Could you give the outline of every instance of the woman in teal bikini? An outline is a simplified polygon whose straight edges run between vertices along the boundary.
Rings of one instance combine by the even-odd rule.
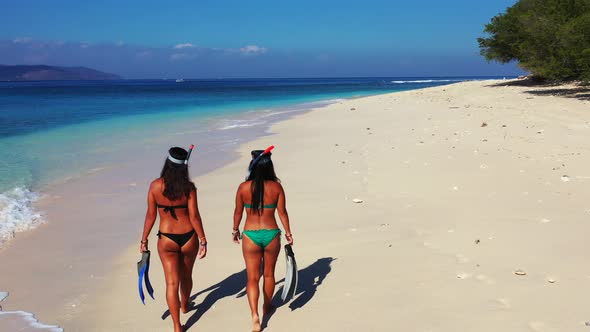
[[[245,261],[247,274],[247,295],[252,317],[252,331],[261,331],[261,321],[258,312],[259,282],[261,275],[261,264],[264,264],[263,302],[263,316],[271,311],[271,300],[274,292],[275,282],[275,266],[280,250],[280,232],[274,215],[277,210],[285,232],[285,238],[289,244],[293,244],[293,239],[290,228],[284,190],[275,174],[270,152],[263,154],[263,150],[254,150],[252,154],[252,160],[249,167],[250,173],[245,182],[240,185],[237,191],[232,236],[235,243],[239,244],[240,234],[239,228],[244,209],[246,210],[246,218],[242,242],[243,256]]]

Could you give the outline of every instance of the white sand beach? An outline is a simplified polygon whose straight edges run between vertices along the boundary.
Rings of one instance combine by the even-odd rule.
[[[300,274],[299,289],[294,300],[280,307],[268,322],[267,331],[477,331],[481,332],[540,331],[582,331],[589,320],[590,267],[587,262],[590,209],[590,148],[590,97],[560,97],[542,92],[556,87],[503,86],[504,81],[473,81],[439,87],[346,100],[273,125],[268,135],[238,147],[239,159],[194,179],[199,191],[199,203],[209,243],[209,256],[196,264],[194,273],[197,310],[181,316],[191,331],[248,331],[250,316],[244,291],[245,273],[240,247],[230,242],[234,196],[248,163],[250,150],[275,145],[273,160],[286,192]],[[12,292],[3,303],[4,310],[29,309],[45,323],[61,325],[67,331],[170,331],[171,318],[161,319],[166,310],[162,269],[155,248],[157,228],[151,234],[152,263],[151,274],[156,300],[147,299],[145,307],[138,299],[136,271],[148,180],[158,175],[161,153],[157,151],[141,171],[127,165],[122,170],[98,172],[49,192],[40,205],[51,222],[20,237],[0,252],[0,289]],[[129,249],[120,253],[109,252],[110,239],[129,241]],[[105,229],[101,220],[119,221],[121,227]],[[283,278],[285,267],[282,257],[277,267],[277,281]],[[199,153],[194,154],[191,168],[199,168]],[[93,252],[81,256],[80,248]]]

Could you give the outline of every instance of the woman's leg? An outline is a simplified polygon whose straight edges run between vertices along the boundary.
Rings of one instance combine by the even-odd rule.
[[[263,286],[264,294],[263,315],[267,314],[271,309],[271,301],[274,294],[275,284],[275,268],[278,256],[279,255],[281,246],[280,241],[280,233],[272,241],[269,245],[267,245],[264,251],[264,277]]]
[[[261,331],[260,320],[258,312],[259,286],[261,261],[263,256],[263,249],[254,243],[245,235],[242,242],[244,260],[245,260],[247,275],[247,288],[246,286],[248,300],[252,316],[252,331]]]
[[[163,267],[166,284],[166,299],[173,322],[175,332],[182,332],[182,327],[180,322],[179,305],[180,307],[178,291],[179,293],[179,278],[180,258],[180,254],[178,251],[178,244],[167,238],[163,237],[158,240],[158,251]]]
[[[193,268],[198,250],[198,244],[197,237],[195,235],[181,248],[180,269],[180,305],[183,313],[187,313],[189,309],[190,299],[193,283],[192,276]]]

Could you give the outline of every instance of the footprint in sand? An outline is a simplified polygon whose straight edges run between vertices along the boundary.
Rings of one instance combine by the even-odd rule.
[[[464,264],[469,262],[470,261],[469,258],[468,258],[462,254],[456,254],[455,256],[457,260],[458,263]]]
[[[467,273],[463,272],[459,272],[461,273],[457,273],[457,275],[456,275],[458,279],[468,279],[472,277],[472,274]]]
[[[511,305],[509,299],[503,298],[498,298],[500,299],[496,299],[496,305],[501,309],[510,309],[511,307]]]
[[[545,323],[538,321],[531,321],[533,322],[529,322],[528,325],[531,331],[540,332],[545,331],[546,326]]]
[[[489,285],[491,285],[495,284],[495,280],[492,279],[492,278],[485,275],[477,275],[476,278],[479,281],[485,283]]]
[[[423,244],[424,247],[427,248],[434,250],[438,250],[439,248],[439,246],[430,242],[426,241],[424,241]]]

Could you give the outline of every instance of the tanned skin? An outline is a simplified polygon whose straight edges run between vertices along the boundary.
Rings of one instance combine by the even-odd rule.
[[[174,201],[170,200],[163,195],[165,186],[163,178],[158,178],[151,183],[147,199],[147,208],[140,252],[148,250],[147,241],[148,236],[155,222],[158,210],[160,214],[160,223],[159,230],[164,233],[183,234],[195,230],[196,234],[181,248],[174,241],[162,235],[158,241],[157,247],[164,271],[166,286],[166,299],[173,322],[175,332],[182,332],[182,327],[180,320],[180,309],[184,313],[188,312],[191,291],[193,286],[192,271],[196,258],[203,259],[207,253],[206,239],[198,206],[196,189],[192,190],[188,196]],[[178,220],[174,219],[169,213],[157,208],[157,203],[172,206],[188,204],[188,209],[175,209]]]
[[[258,310],[259,288],[259,281],[261,277],[260,268],[264,261],[263,290],[263,316],[272,311],[271,302],[275,286],[275,267],[281,246],[280,241],[280,236],[275,237],[271,243],[263,249],[251,241],[248,237],[244,235],[242,243],[242,248],[247,274],[247,295],[252,317],[252,331],[261,331],[261,322]],[[286,241],[292,245],[293,241],[286,205],[285,194],[281,183],[273,181],[264,181],[264,204],[272,204],[277,203],[277,208],[265,208],[260,215],[252,212],[250,209],[246,209],[246,218],[244,230],[271,229],[278,228],[275,216],[275,210],[277,211],[285,232]],[[240,244],[239,226],[243,215],[244,205],[252,203],[252,191],[251,187],[252,181],[247,181],[240,184],[236,194],[233,229],[233,242]]]

